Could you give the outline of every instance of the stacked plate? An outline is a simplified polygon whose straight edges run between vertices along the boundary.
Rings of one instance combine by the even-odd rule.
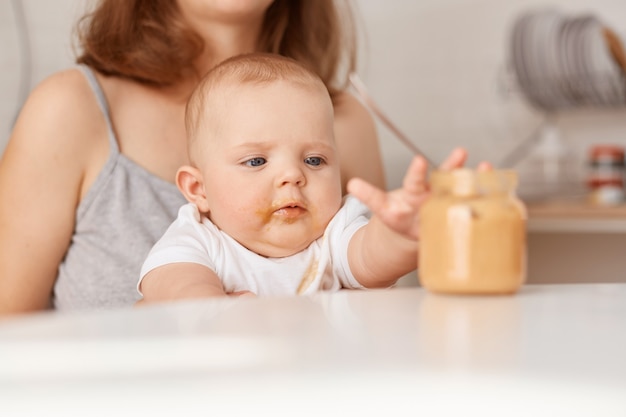
[[[520,88],[527,99],[534,105],[542,109],[556,109],[579,106],[617,106],[626,104],[626,56],[620,40],[616,33],[605,25],[595,15],[566,16],[554,10],[540,10],[523,14],[514,22],[511,38],[511,62]]]

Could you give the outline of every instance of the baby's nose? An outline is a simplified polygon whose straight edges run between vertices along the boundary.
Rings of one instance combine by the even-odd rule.
[[[295,166],[291,166],[282,171],[279,177],[278,182],[280,186],[291,184],[293,185],[302,186],[306,184],[306,178],[303,172],[303,170]]]

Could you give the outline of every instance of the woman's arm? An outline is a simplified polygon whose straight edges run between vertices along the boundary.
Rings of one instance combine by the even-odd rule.
[[[383,163],[375,124],[369,111],[353,96],[346,91],[335,98],[335,134],[341,162],[342,190],[346,192],[347,183],[351,178],[358,177],[363,179],[379,188],[386,189],[386,183]]]
[[[37,87],[27,101],[17,121],[0,163],[0,315],[45,309],[48,305],[59,265],[65,254],[73,232],[76,208],[82,195],[88,185],[88,165],[102,164],[107,152],[105,139],[103,148],[94,144],[97,132],[107,132],[95,100],[83,76],[76,69],[53,75]],[[97,162],[94,155],[101,155]]]

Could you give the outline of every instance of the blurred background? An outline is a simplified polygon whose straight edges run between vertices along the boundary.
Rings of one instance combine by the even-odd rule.
[[[589,213],[587,203],[591,150],[598,145],[610,145],[618,150],[626,146],[626,100],[619,93],[614,100],[580,96],[571,89],[584,84],[601,96],[593,85],[602,85],[609,78],[614,81],[612,92],[620,90],[626,68],[620,67],[618,50],[610,50],[608,41],[599,46],[600,29],[608,28],[618,46],[626,33],[626,3],[622,0],[506,0],[435,0],[407,1],[353,0],[360,26],[361,49],[359,75],[378,104],[408,137],[433,160],[440,161],[456,146],[465,146],[470,152],[470,166],[487,159],[497,166],[517,169],[521,177],[520,193],[531,205],[537,203],[529,238],[531,276],[569,276],[573,281],[589,279],[600,264],[604,269],[602,274],[612,280],[623,279],[626,266],[620,248],[626,248],[626,210],[621,213],[622,195],[611,194],[599,205],[611,207]],[[72,26],[90,3],[86,0],[5,0],[0,5],[0,153],[6,144],[16,115],[29,90],[52,72],[73,65]],[[378,126],[390,189],[398,186],[411,157],[410,152],[382,125]],[[594,18],[597,30],[574,30],[565,24],[581,18]],[[574,204],[551,211],[542,205],[547,201],[566,201]],[[552,21],[528,18],[548,10]],[[564,257],[575,260],[566,264],[553,261]],[[551,92],[538,101],[536,91]],[[550,73],[549,79],[538,79],[537,74]],[[596,223],[611,216],[613,223]],[[565,57],[559,55],[563,49],[571,52]],[[579,68],[586,76],[577,79]],[[557,38],[567,43],[566,47],[557,42]]]
[[[514,24],[522,15],[550,8],[569,18],[591,13],[621,36],[626,30],[626,4],[619,0],[556,0],[551,2],[527,0],[425,0],[417,2],[365,0],[353,0],[360,19],[361,37],[360,76],[379,105],[416,144],[434,160],[441,161],[455,145],[469,148],[471,164],[485,159],[499,165],[544,122],[546,113],[530,105],[513,76],[511,39]],[[49,74],[73,64],[72,31],[74,23],[89,4],[88,0],[8,0],[0,3],[0,118],[0,150],[4,148],[20,105],[30,89]],[[570,109],[553,115],[561,134],[577,163],[583,163],[589,146],[595,142],[626,144],[626,108],[614,107]],[[389,187],[398,185],[410,156],[405,147],[396,141],[382,125],[379,130],[388,173]]]

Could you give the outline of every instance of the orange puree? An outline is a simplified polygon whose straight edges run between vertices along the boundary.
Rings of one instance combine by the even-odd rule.
[[[517,179],[515,172],[497,170],[482,172],[466,169],[458,169],[450,172],[435,171],[431,177],[432,195],[421,208],[420,218],[419,277],[422,285],[433,292],[467,294],[514,294],[524,282],[526,274],[526,209],[515,194]]]

